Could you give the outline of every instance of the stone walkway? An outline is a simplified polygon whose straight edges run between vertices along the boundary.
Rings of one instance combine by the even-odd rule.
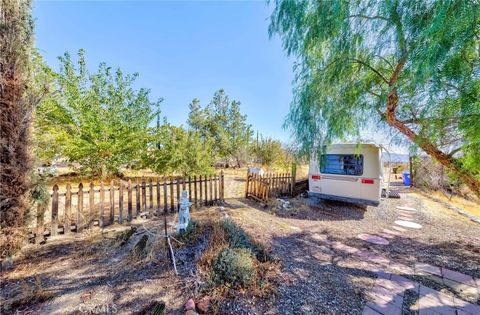
[[[452,290],[473,301],[478,300],[480,296],[480,279],[475,279],[468,275],[444,268],[422,263],[416,263],[412,266],[405,265],[365,250],[361,250],[336,242],[331,242],[335,249],[344,251],[361,257],[372,264],[366,268],[376,273],[378,277],[372,290],[369,294],[369,300],[363,311],[363,315],[391,315],[402,314],[403,312],[416,311],[421,315],[435,315],[439,314],[466,315],[480,314],[480,306],[463,300],[451,295],[440,292],[401,276],[398,274],[420,275],[451,288]],[[408,229],[422,229],[421,225],[415,222],[418,211],[410,206],[408,201],[405,206],[397,207],[399,216],[390,229],[384,229],[381,233],[371,234],[359,234],[358,238],[377,245],[389,245],[388,239],[408,233]],[[407,289],[416,297],[410,306],[405,298]],[[408,306],[410,310],[404,310]]]

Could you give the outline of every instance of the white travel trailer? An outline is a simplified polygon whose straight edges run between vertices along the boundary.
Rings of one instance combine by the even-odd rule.
[[[383,172],[381,158],[381,148],[374,144],[335,144],[327,147],[325,154],[320,155],[319,159],[312,159],[310,163],[309,174],[309,197],[315,199],[337,200],[359,204],[378,206],[380,202],[383,182]]]

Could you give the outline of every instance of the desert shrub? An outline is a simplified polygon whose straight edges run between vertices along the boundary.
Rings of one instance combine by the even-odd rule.
[[[189,224],[184,232],[176,235],[175,234],[175,238],[184,243],[189,243],[197,241],[200,236],[202,235],[204,226],[193,220],[190,220]]]
[[[251,254],[251,250],[240,248],[233,249],[229,248],[226,248],[217,255],[213,264],[213,279],[215,283],[222,284],[227,284],[233,287],[244,287],[253,281],[256,275],[256,271]]]
[[[230,247],[232,248],[247,249],[256,255],[261,251],[261,246],[253,241],[249,235],[240,227],[231,220],[227,219],[222,221],[222,226],[227,234]]]

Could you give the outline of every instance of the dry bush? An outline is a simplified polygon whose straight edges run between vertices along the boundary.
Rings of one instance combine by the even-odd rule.
[[[233,288],[244,288],[251,284],[256,279],[256,269],[253,260],[251,251],[243,248],[237,248],[233,249],[229,248],[224,248],[215,258],[213,265],[213,281],[218,284],[222,285],[223,284]]]
[[[219,313],[220,305],[224,299],[244,294],[264,297],[274,292],[276,279],[279,271],[279,262],[273,259],[261,244],[254,242],[250,236],[240,227],[230,220],[205,222],[205,230],[210,232],[208,245],[198,263],[199,270],[206,284],[202,290],[204,294],[208,294],[212,301],[212,313]]]

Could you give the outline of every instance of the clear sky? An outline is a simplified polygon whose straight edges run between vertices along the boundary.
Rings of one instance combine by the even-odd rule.
[[[50,66],[58,71],[58,56],[68,51],[73,55],[81,48],[85,49],[88,68],[94,69],[103,61],[128,73],[139,72],[137,86],[151,89],[151,99],[164,98],[162,113],[173,124],[185,124],[188,113],[188,105],[193,98],[199,98],[204,106],[208,103],[216,90],[223,88],[231,99],[241,100],[241,108],[254,128],[266,136],[271,136],[286,142],[289,138],[289,132],[281,128],[292,98],[293,60],[287,57],[278,38],[269,39],[267,30],[271,8],[263,1],[199,1],[139,2],[109,1],[104,2],[82,1],[77,2],[35,1],[33,13],[35,20],[36,45]]]

